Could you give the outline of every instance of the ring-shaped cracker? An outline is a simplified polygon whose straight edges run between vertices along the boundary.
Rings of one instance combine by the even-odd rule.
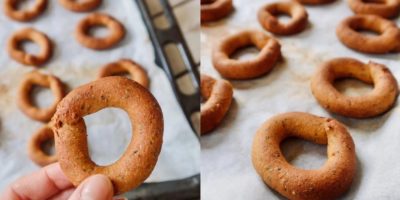
[[[201,23],[216,21],[225,17],[231,13],[233,9],[233,5],[232,0],[201,0]]]
[[[307,24],[308,20],[308,15],[306,11],[302,5],[294,1],[288,2],[279,2],[268,4],[264,6],[259,10],[258,14],[258,18],[259,22],[266,30],[275,34],[282,35],[290,35],[298,33],[304,30]],[[281,14],[285,14],[290,16],[291,18],[290,22],[284,23],[280,22],[276,16]]]
[[[54,153],[54,155],[50,155],[44,151],[43,146],[44,143],[49,141],[54,140],[54,135],[52,129],[47,125],[45,125],[45,126],[38,130],[31,138],[28,144],[28,154],[32,161],[41,166],[45,166],[52,163],[57,162],[57,157]]]
[[[21,63],[27,65],[39,66],[43,64],[49,60],[52,55],[52,43],[50,39],[43,33],[36,30],[32,28],[24,28],[14,33],[8,41],[7,48],[9,53],[12,58]],[[21,44],[26,41],[30,41],[35,43],[40,47],[40,51],[37,55],[27,53],[22,49]]]
[[[102,78],[74,89],[59,103],[57,110],[52,120],[52,126],[55,136],[55,145],[58,158],[62,170],[72,183],[77,186],[88,177],[95,174],[103,174],[109,177],[113,184],[115,194],[119,194],[125,192],[134,188],[141,184],[150,174],[154,168],[156,163],[161,149],[163,134],[163,118],[161,109],[157,101],[149,91],[139,84],[134,81],[127,78],[116,76]],[[118,161],[106,166],[99,166],[91,160],[89,155],[86,131],[86,127],[83,117],[108,107],[120,108],[127,112],[132,124],[132,138],[126,150]]]
[[[324,118],[305,113],[293,112],[278,115],[273,117],[263,124],[258,130],[253,141],[252,152],[252,159],[253,165],[257,172],[262,178],[267,185],[289,199],[305,199],[309,200],[336,199],[349,189],[351,185],[356,172],[356,162],[355,147],[352,138],[343,125],[334,119]],[[290,137],[296,137],[311,141],[320,144],[327,145],[327,160],[323,166],[319,169],[307,170],[298,168],[287,162],[280,148],[281,142]]]
[[[201,74],[201,96],[205,103],[201,105],[201,135],[208,133],[217,127],[225,116],[228,111],[231,104],[233,94],[233,90],[231,84],[224,80],[217,80],[207,75]]]
[[[313,94],[320,104],[326,109],[334,113],[350,117],[359,118],[364,118],[377,116],[389,110],[395,103],[398,93],[398,88],[397,81],[389,70],[383,65],[376,63],[370,61],[367,65],[357,60],[349,58],[336,58],[323,63],[313,77],[311,83],[311,89]],[[339,92],[333,85],[334,81],[343,78],[355,78],[368,84],[373,84],[374,88],[370,93],[360,96],[347,96]]]
[[[366,53],[381,54],[392,52],[396,52],[400,51],[400,31],[394,22],[388,20],[378,16],[374,15],[355,15],[347,18],[341,22],[337,28],[336,33],[341,42],[348,47],[355,50]],[[357,30],[367,30],[375,32],[380,34],[377,36],[371,36],[362,34]]]
[[[11,18],[18,21],[25,22],[30,21],[36,18],[41,14],[43,13],[47,6],[47,0],[35,0],[35,2],[30,8],[24,9],[22,10],[18,9],[18,4],[19,4],[21,0],[4,0],[3,8],[6,15]]]
[[[125,73],[129,73],[131,77],[131,79],[137,82],[146,88],[148,88],[149,82],[149,80],[146,72],[141,65],[129,59],[121,59],[121,60],[108,64],[101,68],[98,75],[98,79],[103,77],[119,75]]]
[[[223,77],[231,79],[249,79],[261,76],[270,71],[281,56],[280,45],[276,39],[260,31],[251,30],[247,30],[225,37],[213,50],[212,57],[212,61],[215,68]],[[260,51],[256,58],[248,60],[238,60],[230,58],[233,53],[239,49],[251,45],[255,45]]]
[[[377,15],[386,18],[391,18],[395,17],[399,14],[400,6],[400,1],[396,0],[378,0],[374,2],[375,1],[357,0],[348,0],[349,7],[353,10],[354,13],[359,14],[368,14]]]
[[[41,74],[37,71],[33,71],[26,74],[23,79],[20,85],[18,92],[18,99],[17,103],[22,112],[23,112],[28,116],[33,119],[44,122],[48,122],[51,118],[55,112],[57,105],[65,95],[65,88],[62,82],[56,77],[52,75]],[[31,95],[32,90],[35,85],[47,88],[50,88],[53,93],[54,97],[53,103],[47,108],[39,108],[33,104],[32,100]]]
[[[94,13],[87,16],[79,22],[75,32],[75,36],[78,41],[85,47],[98,50],[102,50],[111,48],[118,44],[125,36],[125,29],[123,25],[118,21],[114,18],[106,14],[100,13]],[[111,32],[107,36],[103,37],[96,37],[92,36],[90,32],[91,28],[96,26],[105,26]]]

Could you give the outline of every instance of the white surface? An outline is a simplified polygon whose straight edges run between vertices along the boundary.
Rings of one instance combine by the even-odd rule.
[[[100,67],[110,62],[123,58],[131,58],[142,64],[150,77],[150,89],[160,104],[164,115],[164,141],[161,153],[155,169],[147,182],[154,181],[160,181],[186,177],[199,172],[200,146],[185,118],[174,96],[169,83],[163,71],[154,64],[153,49],[138,10],[133,1],[127,0],[122,1],[118,4],[109,0],[104,2],[98,11],[109,13],[123,23],[127,30],[127,34],[123,42],[115,49],[103,51],[95,51],[83,47],[73,37],[75,26],[86,14],[70,12],[62,7],[55,1],[50,1],[44,15],[32,23],[21,23],[12,21],[3,14],[0,15],[0,23],[2,27],[0,34],[0,46],[4,52],[0,56],[0,118],[1,122],[0,135],[0,162],[2,166],[0,170],[0,191],[12,181],[25,174],[40,169],[28,157],[26,147],[27,142],[33,133],[44,125],[25,116],[18,108],[16,104],[16,91],[23,74],[33,70],[33,67],[25,67],[9,58],[6,48],[6,41],[13,32],[23,27],[31,26],[47,34],[55,42],[54,56],[46,66],[39,69],[45,73],[52,73],[60,78],[71,89],[94,80]],[[130,125],[126,114],[117,109],[105,109],[98,113],[85,117],[88,129],[89,147],[93,159],[98,163],[104,164],[116,160],[116,156],[120,156],[130,140]],[[51,101],[51,98],[42,98],[52,96],[47,92],[40,92],[39,101]]]
[[[251,151],[254,134],[261,124],[274,115],[285,112],[294,111],[306,112],[321,116],[333,117],[346,125],[355,142],[358,162],[358,170],[350,191],[344,195],[343,199],[371,200],[378,199],[400,199],[400,191],[398,187],[400,176],[400,163],[398,153],[400,149],[400,114],[398,105],[383,115],[372,119],[357,120],[330,114],[318,105],[310,90],[310,78],[320,63],[329,59],[346,56],[355,58],[365,62],[371,60],[386,64],[391,70],[396,78],[400,80],[399,54],[393,54],[380,56],[363,54],[350,50],[340,43],[335,34],[336,27],[341,20],[353,14],[345,1],[339,0],[328,5],[318,6],[306,6],[309,16],[310,26],[300,34],[288,37],[277,37],[282,45],[283,62],[278,63],[270,73],[257,79],[244,81],[232,81],[234,88],[234,99],[231,109],[222,124],[211,134],[201,138],[202,154],[201,158],[202,188],[202,199],[208,200],[227,199],[235,200],[244,199],[258,200],[267,199],[284,199],[265,185],[254,169],[251,162]],[[210,58],[212,45],[227,35],[246,28],[262,29],[257,20],[256,13],[263,4],[273,1],[257,0],[234,0],[235,12],[225,20],[206,26],[202,26],[201,35],[201,54],[202,72],[220,78],[219,74],[212,66]],[[294,165],[308,169],[320,167],[326,158],[326,146],[313,144],[308,142],[289,141],[289,145],[284,145],[286,156]],[[343,84],[352,88],[344,92],[347,94],[360,94],[370,89],[352,81]],[[343,88],[342,82],[339,87]]]

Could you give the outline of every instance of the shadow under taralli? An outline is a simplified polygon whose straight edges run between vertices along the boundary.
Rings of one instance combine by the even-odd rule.
[[[330,117],[335,119],[339,121],[349,128],[357,129],[368,133],[374,133],[378,129],[384,125],[388,118],[391,116],[398,104],[396,100],[396,102],[392,108],[379,116],[375,117],[367,118],[363,119],[353,118],[343,116],[333,113],[329,113]]]
[[[312,31],[313,25],[309,19],[306,26],[301,32],[295,34],[289,35],[279,35],[273,34],[273,37],[276,37],[278,40],[283,39],[287,39],[293,37],[299,38],[300,39],[309,37],[309,35],[310,35]]]
[[[342,45],[350,51],[357,54],[361,54],[366,57],[368,58],[362,60],[369,61],[376,61],[377,59],[386,60],[395,61],[399,61],[400,59],[400,53],[398,52],[391,52],[383,54],[375,54],[362,52],[352,49],[348,47],[343,44]]]
[[[125,27],[126,32],[124,37],[121,41],[111,48],[109,49],[111,50],[119,48],[122,48],[124,46],[131,45],[133,40],[133,36],[134,32],[130,32],[130,30],[126,27],[130,24],[123,24]],[[121,23],[123,22],[122,20]]]
[[[212,148],[218,145],[223,141],[226,136],[226,133],[221,133],[224,131],[218,131],[224,129],[229,129],[232,124],[234,124],[238,114],[239,108],[237,101],[233,98],[229,109],[228,112],[220,124],[213,130],[205,135],[201,136],[200,142],[201,142],[201,148],[203,149]],[[203,141],[204,141],[207,140],[207,142],[202,142]]]

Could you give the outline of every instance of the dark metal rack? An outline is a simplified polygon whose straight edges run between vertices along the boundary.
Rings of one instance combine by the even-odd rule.
[[[198,174],[191,177],[186,178],[178,180],[167,181],[163,182],[151,183],[144,183],[139,187],[130,192],[123,194],[130,200],[191,200],[200,199],[200,175]]]
[[[184,113],[187,120],[190,124],[194,132],[196,133],[195,128],[192,122],[191,117],[192,113],[200,110],[199,79],[199,73],[196,65],[192,57],[189,49],[182,34],[176,19],[170,6],[166,0],[158,0],[163,7],[163,13],[167,19],[169,24],[169,27],[165,29],[158,29],[155,25],[149,9],[145,1],[146,0],[135,0],[138,6],[155,50],[155,63],[166,72],[177,99]],[[164,47],[171,43],[176,44],[180,49],[181,56],[185,64],[186,69],[179,73],[174,74],[174,68],[169,64],[167,53]],[[178,86],[177,80],[184,75],[190,75],[192,83],[196,90],[196,92],[192,94],[186,94],[181,91]]]
[[[166,72],[174,92],[177,100],[181,107],[183,112],[193,131],[197,136],[194,124],[191,119],[192,113],[200,111],[199,78],[199,74],[198,69],[192,57],[169,3],[165,0],[158,0],[163,7],[162,14],[164,14],[168,21],[169,25],[167,29],[157,29],[153,20],[154,16],[151,15],[150,10],[145,0],[135,0],[137,4],[153,45],[155,53],[155,63]],[[195,175],[184,179],[152,183],[144,183],[139,187],[125,194],[126,197],[131,200],[165,200],[172,199],[177,200],[196,199],[200,199],[200,174]],[[180,54],[185,64],[186,69],[178,73],[174,73],[173,68],[168,60],[167,53],[164,47],[170,43],[175,43],[179,48]],[[178,79],[188,74],[196,91],[192,94],[186,94],[179,89],[178,83]]]

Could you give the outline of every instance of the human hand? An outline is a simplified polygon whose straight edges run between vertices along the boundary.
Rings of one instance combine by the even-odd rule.
[[[42,200],[46,199],[55,200],[113,200],[113,187],[111,182],[105,175],[95,175],[84,180],[76,189],[61,170],[59,163],[55,163],[47,166],[33,173],[20,178],[6,188],[4,192],[0,195],[0,199],[15,200],[24,200],[28,199],[37,200]]]

